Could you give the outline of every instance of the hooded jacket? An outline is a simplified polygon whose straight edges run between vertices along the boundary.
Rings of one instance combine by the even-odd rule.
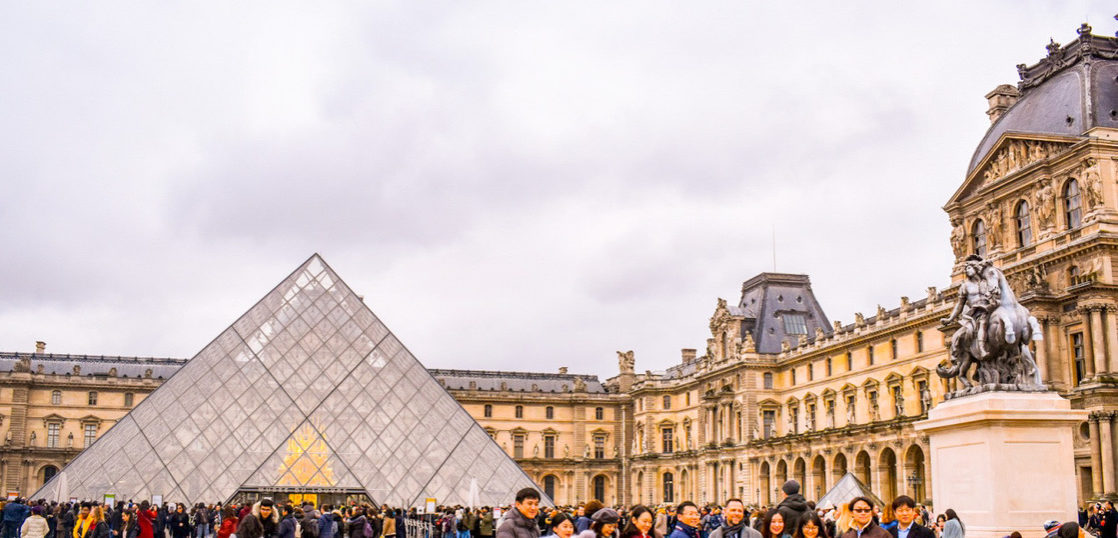
[[[786,529],[790,530],[795,529],[798,521],[802,515],[810,511],[805,498],[800,493],[787,495],[776,507],[783,517]]]
[[[279,525],[279,516],[278,511],[274,505],[269,518],[263,518],[260,513],[260,502],[258,501],[252,505],[252,510],[240,522],[235,534],[240,538],[275,538]]]
[[[539,538],[540,534],[540,530],[534,519],[530,519],[520,513],[518,509],[514,507],[507,512],[503,521],[498,528],[496,535],[497,538]]]

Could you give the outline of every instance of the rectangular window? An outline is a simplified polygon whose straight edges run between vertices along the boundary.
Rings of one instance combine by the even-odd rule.
[[[555,446],[555,436],[551,435],[544,436],[544,457],[548,459],[553,459],[555,456],[554,452]]]
[[[84,447],[88,447],[92,445],[96,439],[97,435],[98,427],[96,424],[85,424],[83,428],[84,438]]]
[[[791,375],[791,385],[796,385],[796,372],[795,368],[790,369]]]
[[[605,459],[605,439],[606,439],[604,435],[595,435],[594,438],[594,459]]]
[[[547,406],[545,412],[546,418],[550,420],[554,418],[554,408],[551,406]]]
[[[97,405],[98,393],[94,391],[90,391],[89,393],[88,391],[88,405]]]
[[[488,404],[485,404],[483,410],[483,416],[486,418],[491,418],[493,409],[492,405]]]
[[[663,396],[663,409],[666,410],[670,410],[671,408],[671,397],[670,395],[667,395]]]
[[[809,363],[807,366],[808,380],[813,382],[814,378],[814,363]]]
[[[689,391],[685,393],[685,405],[690,406],[691,404],[691,395],[690,391]]]
[[[1077,386],[1086,378],[1086,367],[1084,351],[1084,342],[1083,333],[1073,333],[1071,336],[1071,341],[1072,355],[1074,363],[1076,382]]]
[[[808,426],[808,431],[814,431],[816,428],[816,404],[808,404]]]
[[[795,313],[785,313],[781,316],[784,322],[785,334],[803,335],[807,335],[807,327],[805,318],[803,314]]]
[[[792,429],[791,434],[799,434],[799,406],[790,409],[791,423]]]
[[[847,420],[847,424],[856,424],[856,395],[851,394],[846,397]]]
[[[134,404],[134,393],[124,393],[124,405],[127,407],[132,407]]]
[[[763,375],[763,389],[773,389],[773,374],[769,372],[765,372]]]
[[[524,456],[524,447],[525,435],[518,434],[513,436],[514,444],[514,450],[513,457],[517,459],[522,459]]]
[[[52,405],[61,405],[62,394],[61,391],[56,390],[52,392],[51,401]]]
[[[604,418],[604,408],[600,407],[596,407],[598,408],[595,408],[595,419],[598,420],[603,420]]]
[[[523,418],[524,411],[523,406],[519,405],[515,406],[515,418],[519,418],[517,419]]]
[[[890,347],[891,359],[895,360],[899,357],[898,350],[898,345],[896,339],[890,339]]]
[[[666,427],[661,429],[662,435],[662,453],[669,454],[673,453],[673,428]]]
[[[59,443],[60,423],[48,423],[47,442],[47,448],[59,448]]]
[[[765,410],[763,413],[763,437],[767,439],[774,435],[775,419],[775,410]]]
[[[828,357],[825,362],[826,376],[829,377],[833,375],[832,358]]]
[[[846,357],[847,372],[852,372],[853,370],[853,357],[852,352],[847,352]]]
[[[827,428],[835,428],[835,401],[832,399],[825,402],[827,417]]]
[[[868,366],[869,365],[873,365],[874,363],[874,348],[872,344],[867,347]]]
[[[921,331],[917,331],[915,334],[916,351],[921,354],[924,350],[924,342],[923,335]]]

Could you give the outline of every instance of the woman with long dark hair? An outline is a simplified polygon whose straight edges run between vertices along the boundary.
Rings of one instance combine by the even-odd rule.
[[[949,508],[945,511],[946,521],[944,525],[944,529],[942,534],[942,538],[965,538],[965,526],[954,510]]]
[[[791,533],[784,519],[784,515],[777,509],[773,509],[766,513],[761,530],[762,538],[791,538]]]
[[[799,517],[793,537],[796,538],[829,538],[826,528],[826,526],[818,514],[814,511],[809,511],[804,513]]]
[[[575,532],[574,520],[564,512],[556,510],[549,517],[552,534],[547,536],[554,536],[558,538],[571,538]]]
[[[652,512],[648,507],[641,505],[637,505],[632,508],[629,514],[629,519],[627,524],[621,533],[621,538],[651,538],[651,532],[654,520]]]

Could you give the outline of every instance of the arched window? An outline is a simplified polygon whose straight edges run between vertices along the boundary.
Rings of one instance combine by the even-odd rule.
[[[1081,223],[1081,199],[1077,181],[1074,179],[1069,179],[1065,185],[1063,191],[1063,198],[1065,218],[1067,229],[1073,229],[1079,227]]]
[[[972,227],[972,235],[973,253],[979,256],[985,257],[986,253],[987,239],[985,223],[980,219],[975,221]]]
[[[544,490],[547,496],[554,501],[555,496],[556,482],[556,477],[552,475],[548,475],[544,477]]]
[[[668,503],[674,503],[674,478],[672,473],[666,472],[663,476],[663,502]]]
[[[1021,201],[1017,206],[1015,213],[1017,242],[1019,247],[1025,247],[1029,246],[1033,243],[1033,239],[1031,229],[1031,222],[1028,204],[1026,201]]]
[[[42,476],[42,480],[44,484],[48,481],[52,479],[58,473],[59,469],[52,465],[47,465],[41,470]]]
[[[601,502],[605,502],[605,476],[601,475],[596,475],[593,480],[593,498]]]
[[[62,394],[60,390],[54,390],[51,394],[51,405],[61,405]]]

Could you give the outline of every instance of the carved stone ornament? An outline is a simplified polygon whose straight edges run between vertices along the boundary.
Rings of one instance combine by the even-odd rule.
[[[984,218],[986,222],[987,238],[989,244],[992,248],[996,248],[1002,245],[1004,229],[1003,212],[999,203],[991,203],[987,208]]]
[[[981,173],[982,185],[988,185],[998,181],[1008,175],[1036,162],[1042,161],[1062,151],[1070,144],[1044,141],[1022,140],[1009,140],[988,159],[988,163]]]
[[[967,234],[961,218],[956,217],[951,219],[952,231],[950,235],[950,239],[952,247],[956,260],[960,259],[966,255],[967,247]]]
[[[1028,344],[1030,340],[1041,340],[1043,336],[1037,321],[1018,301],[1004,274],[990,262],[976,255],[967,256],[964,269],[966,277],[959,286],[958,300],[952,313],[941,321],[941,329],[946,333],[952,330],[950,348],[950,365],[937,367],[937,374],[943,378],[958,378],[962,388],[944,397],[949,398],[989,391],[1045,391],[1038,368]],[[978,366],[973,374],[971,366]]]
[[[1099,172],[1099,167],[1098,162],[1094,159],[1089,158],[1083,162],[1084,170],[1082,174],[1082,179],[1084,192],[1084,196],[1087,207],[1092,210],[1102,206],[1104,202],[1103,197],[1103,184]]]
[[[574,392],[585,392],[587,387],[585,381],[578,377],[574,378]]]
[[[619,371],[623,373],[632,373],[634,370],[635,362],[634,351],[630,350],[625,352],[617,351],[619,367]]]
[[[1033,194],[1032,202],[1034,213],[1041,228],[1046,229],[1050,228],[1055,224],[1053,219],[1055,208],[1055,191],[1050,178],[1042,178]]]

